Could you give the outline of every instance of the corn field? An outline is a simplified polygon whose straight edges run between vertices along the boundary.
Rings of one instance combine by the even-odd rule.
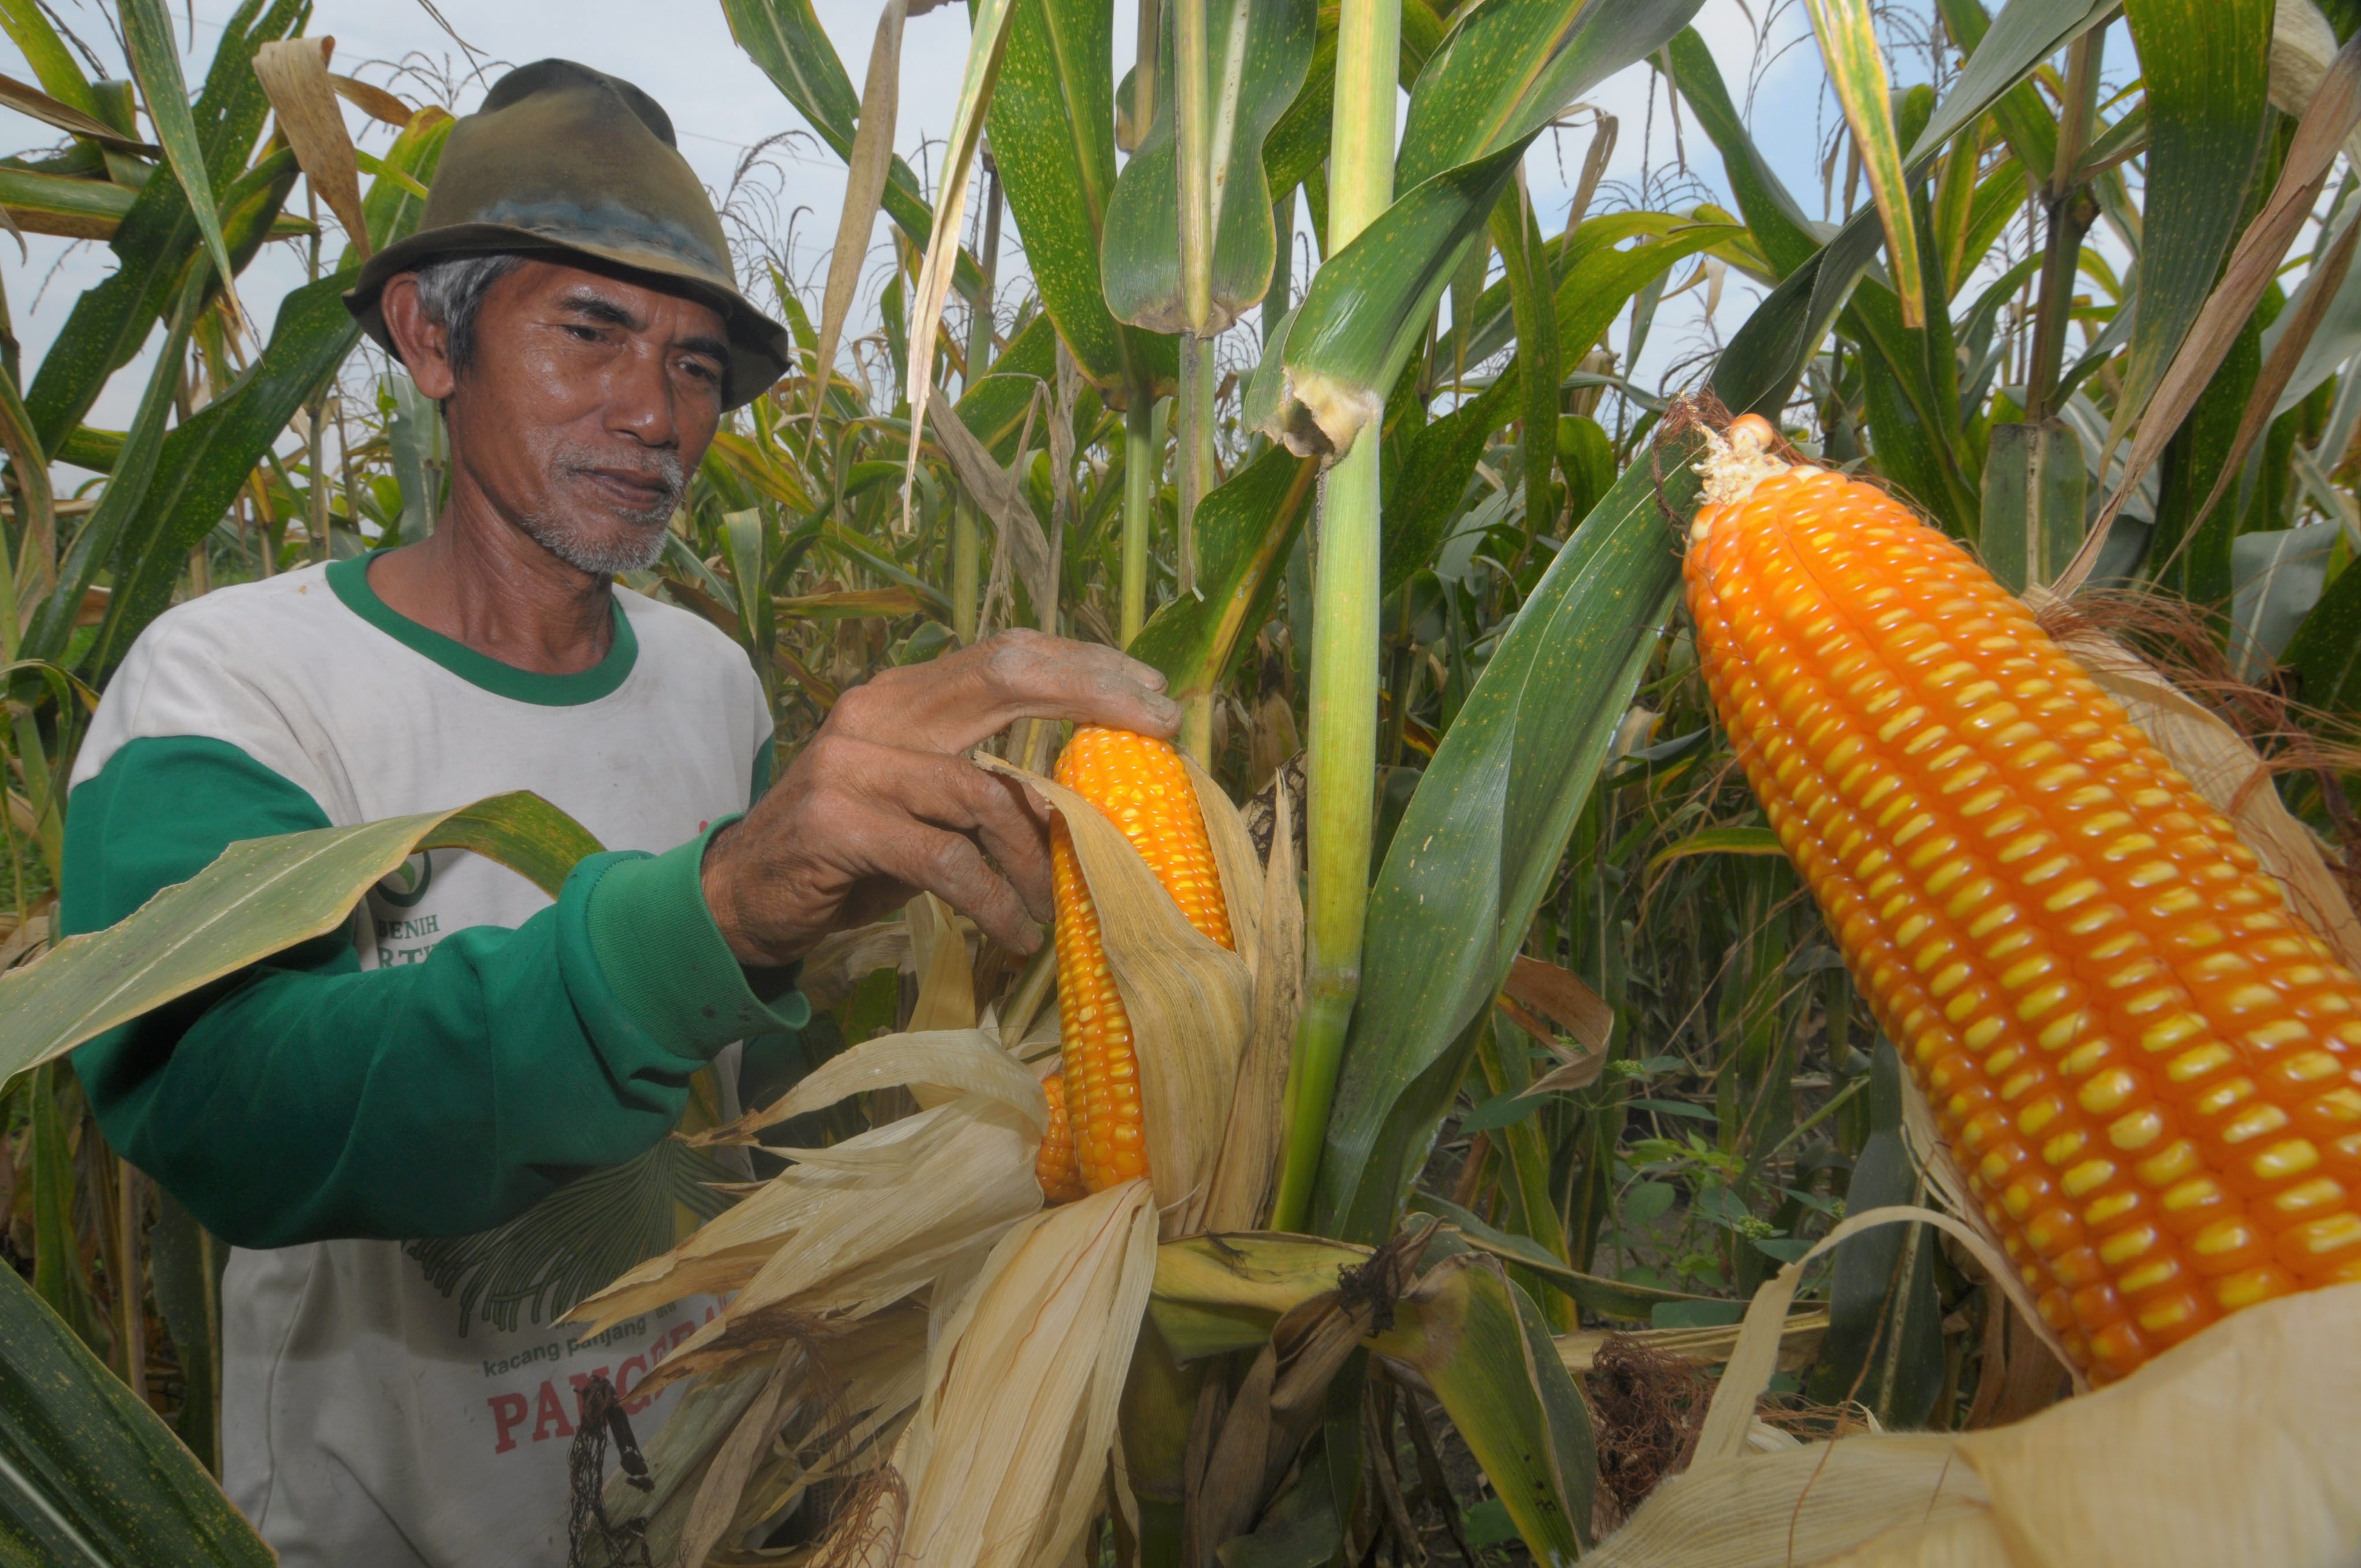
[[[1180,952],[1126,989],[1150,1103],[1147,1178],[1043,1209],[1032,1165],[1060,1037],[1050,948],[1028,965],[927,900],[807,961],[813,1025],[717,1114],[598,1183],[674,1195],[670,1223],[608,1223],[599,1205],[415,1248],[449,1279],[596,1327],[692,1291],[739,1294],[664,1371],[689,1389],[664,1430],[637,1433],[654,1487],[607,1480],[577,1561],[1211,1564],[1834,1562],[1883,1530],[1942,1530],[1981,1562],[2345,1561],[2361,1525],[2236,1511],[2295,1431],[2351,1460],[2353,1376],[2257,1336],[2243,1365],[2282,1402],[2253,1430],[2181,1410],[2163,1365],[2096,1391],[2024,1296],[1959,1168],[1931,1154],[1922,1095],[1741,762],[1681,590],[1708,406],[1768,420],[1789,452],[1895,497],[2031,602],[2170,674],[2133,717],[2189,708],[2290,827],[2323,930],[2352,927],[2361,681],[2361,5],[2349,0],[1773,0],[1754,35],[1814,53],[1815,103],[1756,101],[1696,30],[1702,0],[1143,0],[1137,58],[1115,57],[1113,0],[974,0],[961,96],[925,179],[895,154],[905,0],[885,0],[860,85],[807,0],[718,0],[737,42],[847,176],[826,275],[791,278],[781,236],[748,236],[741,280],[792,327],[797,367],[715,438],[657,565],[623,585],[700,614],[742,645],[770,698],[782,764],[863,679],[1019,626],[1123,647],[1166,674],[1237,942],[1219,953],[1156,925],[1170,900],[1112,830],[1073,835],[1108,939]],[[453,113],[343,72],[312,37],[307,0],[245,0],[200,81],[185,80],[163,0],[102,0],[125,54],[100,77],[34,0],[0,0],[0,23],[38,80],[0,93],[60,139],[0,162],[9,226],[105,245],[115,263],[29,365],[1,316],[0,742],[0,1190],[11,1279],[0,1282],[0,1541],[27,1561],[267,1563],[220,1491],[219,1243],[104,1141],[63,1053],[104,1029],[339,925],[363,890],[422,844],[494,854],[549,888],[595,843],[531,796],[330,833],[270,899],[239,890],[295,851],[256,840],[106,934],[52,938],[75,744],[131,640],[167,607],[220,586],[423,537],[444,494],[439,413],[363,340],[338,298],[365,256],[414,229]],[[1625,72],[1664,93],[1687,175],[1627,185],[1601,179],[1620,127],[1590,102]],[[266,245],[293,247],[312,279],[260,321],[234,281]],[[1536,203],[1524,168],[1558,134],[1593,138],[1569,211]],[[1757,141],[1816,115],[1822,190],[1789,190]],[[1047,777],[1067,736],[1025,725],[987,761]],[[109,384],[150,362],[126,430],[85,422]],[[796,1253],[906,1216],[833,1275]],[[2208,1541],[2146,1505],[2171,1487],[2220,1515]],[[1150,1064],[1163,1041],[1213,1040],[1210,1078]]]

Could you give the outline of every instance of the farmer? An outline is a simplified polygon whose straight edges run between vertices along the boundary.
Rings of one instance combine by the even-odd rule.
[[[608,846],[578,864],[555,900],[486,857],[435,849],[374,887],[346,929],[305,944],[85,1046],[73,1059],[108,1141],[233,1247],[222,1288],[225,1485],[290,1568],[562,1563],[569,1449],[582,1386],[602,1372],[623,1392],[704,1314],[654,1312],[588,1345],[552,1318],[571,1301],[477,1299],[404,1245],[501,1227],[585,1175],[631,1160],[665,1138],[709,1062],[731,1107],[737,1042],[804,1025],[796,963],[820,938],[930,889],[1013,950],[1037,948],[1049,885],[1043,808],[961,754],[1021,717],[1093,721],[1169,735],[1179,715],[1153,673],[1108,649],[1016,633],[854,688],[768,790],[774,725],[745,653],[701,619],[613,584],[653,563],[722,413],[754,400],[788,367],[787,334],[736,291],[720,225],[656,104],[631,84],[560,60],[514,70],[452,131],[419,233],[372,258],[346,302],[446,416],[450,493],[431,537],[207,595],[162,615],[137,642],[101,705],[73,775],[62,918],[73,931],[111,925],[239,839],[440,810],[509,790],[537,791]],[[577,1233],[628,1224],[626,1214],[576,1215]]]

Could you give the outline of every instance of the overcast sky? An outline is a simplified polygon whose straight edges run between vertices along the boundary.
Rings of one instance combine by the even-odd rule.
[[[672,113],[683,153],[717,195],[727,191],[749,150],[782,132],[805,130],[800,117],[731,40],[719,5],[708,0],[439,0],[438,11],[482,60],[515,64],[559,53],[638,82]],[[1808,211],[1821,210],[1815,149],[1831,119],[1798,0],[1708,0],[1697,22],[1741,100],[1756,49],[1755,16],[1768,18],[1775,61],[1756,88],[1752,116],[1758,140]],[[1631,205],[1644,164],[1659,183],[1652,206],[1729,199],[1720,162],[1692,122],[1672,126],[1667,95],[1645,67],[1633,67],[1604,85],[1588,101],[1618,117],[1621,128],[1607,178],[1623,187],[1606,204]],[[335,69],[387,83],[413,101],[442,94],[422,85],[427,76],[465,75],[469,60],[417,0],[320,0],[309,31],[335,37]],[[842,197],[842,165],[807,133],[773,150],[753,204],[778,235],[792,229],[798,280],[818,283]],[[31,236],[29,262],[0,241],[0,262],[27,367],[38,361],[78,292],[114,267],[106,247]],[[910,22],[905,46],[898,148],[916,164],[923,139],[947,133],[967,47],[966,7],[950,4]],[[1527,159],[1528,183],[1546,232],[1562,223],[1588,140],[1587,126],[1542,137]],[[1702,343],[1702,289],[1664,307],[1642,363],[1643,383]],[[877,12],[868,0],[818,0],[818,10],[856,84],[862,81]],[[267,323],[285,290],[303,280],[301,256],[291,246],[271,246],[240,281],[247,306]],[[234,0],[195,0],[192,49],[182,0],[174,0],[192,84],[214,49]],[[93,0],[52,0],[58,11],[117,73],[120,56]],[[91,419],[120,429],[137,398],[139,377],[120,372]],[[37,122],[0,110],[0,147],[50,145],[56,134]],[[1725,333],[1742,318],[1760,288],[1731,274],[1719,315]],[[1115,56],[1130,59],[1136,6],[1115,5]],[[367,147],[381,148],[387,133],[347,108],[347,118]],[[0,39],[0,71],[24,78],[30,69]],[[1663,188],[1684,150],[1691,183],[1678,192]],[[1897,77],[1924,80],[1924,58],[1896,58]],[[480,80],[460,96],[463,111],[482,95]]]

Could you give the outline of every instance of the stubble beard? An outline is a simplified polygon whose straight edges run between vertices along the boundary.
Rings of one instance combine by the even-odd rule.
[[[660,476],[665,487],[657,499],[637,511],[606,511],[592,518],[547,510],[523,513],[518,521],[528,536],[562,561],[587,574],[613,576],[649,568],[662,555],[669,525],[686,490],[686,475],[677,457],[670,452],[647,453],[643,466]],[[564,477],[613,466],[611,453],[595,447],[568,444],[553,454],[552,469]]]

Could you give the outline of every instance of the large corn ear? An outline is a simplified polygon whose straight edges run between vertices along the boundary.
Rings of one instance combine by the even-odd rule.
[[[1768,426],[1741,420],[1693,524],[1686,568],[1702,666],[1748,776],[1783,844],[1813,891],[1881,1025],[1897,1045],[2043,1314],[2098,1381],[2120,1376],[2224,1314],[2299,1289],[2361,1277],[2361,984],[2300,919],[2234,829],[2166,761],[2126,715],[1960,547],[1872,486],[1767,458]]]
[[[1067,1113],[1082,1184],[1092,1192],[1148,1174],[1149,1167],[1137,1052],[1132,1024],[1107,958],[1099,918],[1067,824],[1061,817],[1053,826],[1052,843],[1063,1080]],[[1167,742],[1124,731],[1089,726],[1079,729],[1060,754],[1055,777],[1117,827],[1199,934],[1226,949],[1234,947],[1226,906],[1201,806],[1180,754]]]

